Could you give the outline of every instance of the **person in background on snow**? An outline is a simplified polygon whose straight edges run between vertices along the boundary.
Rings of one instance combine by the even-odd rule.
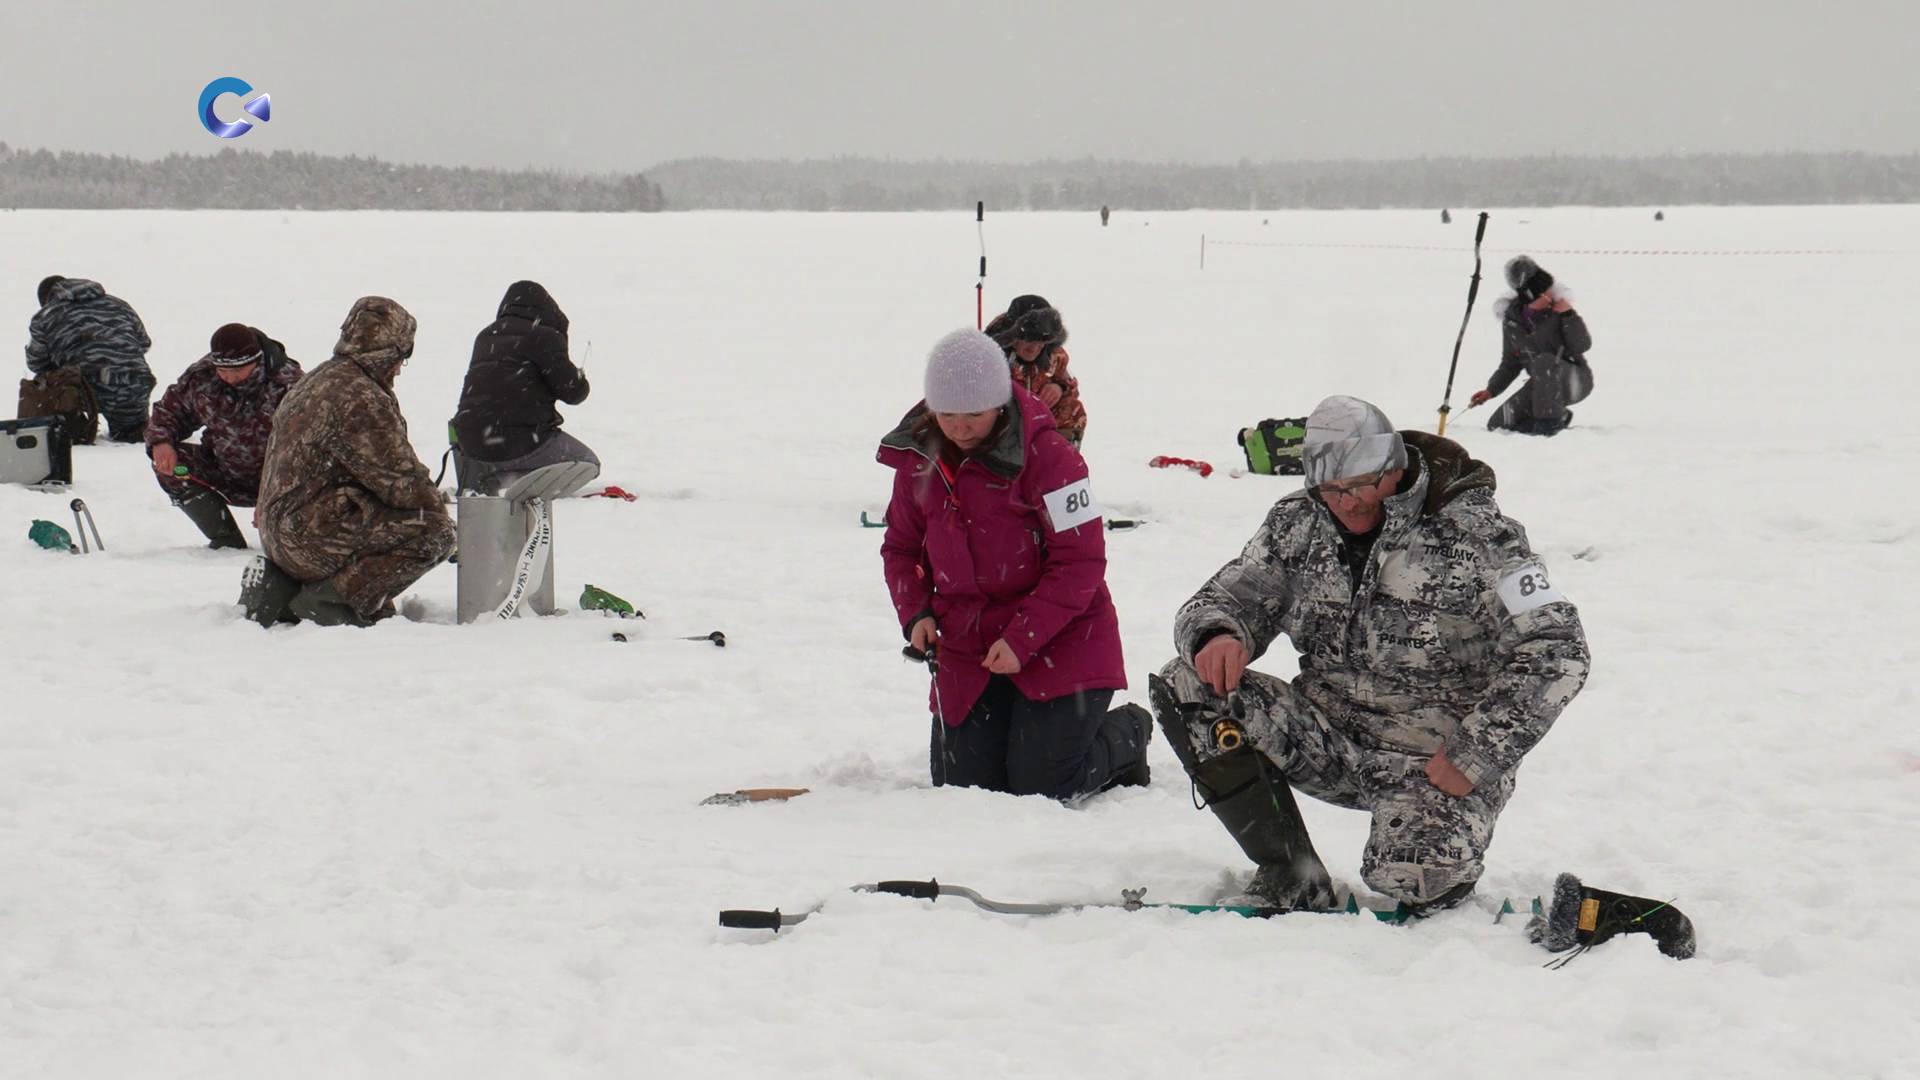
[[[1519,524],[1504,516],[1495,502],[1493,471],[1451,440],[1414,431],[1396,432],[1378,407],[1337,395],[1320,402],[1307,421],[1303,449],[1306,489],[1279,499],[1249,544],[1180,609],[1174,626],[1178,656],[1150,681],[1150,699],[1164,731],[1200,794],[1258,868],[1247,890],[1258,904],[1321,908],[1335,902],[1330,879],[1302,824],[1289,785],[1326,802],[1372,813],[1360,871],[1366,884],[1422,913],[1457,904],[1473,890],[1500,811],[1513,791],[1519,765],[1583,685],[1590,666],[1578,611],[1553,585]],[[1299,675],[1290,682],[1246,669],[1284,634],[1299,654]],[[1217,725],[1239,723],[1245,739],[1236,749],[1221,746]]]
[[[152,344],[140,318],[127,302],[109,294],[95,281],[53,275],[44,279],[37,288],[40,308],[30,321],[26,360],[29,371],[38,377],[69,368],[83,372],[108,426],[108,438],[119,443],[142,443],[151,392],[157,381],[144,357]]]
[[[1104,521],[1091,496],[1087,468],[1038,399],[1009,382],[1004,354],[986,334],[967,328],[940,338],[928,356],[923,398],[881,442],[876,458],[896,472],[881,553],[886,583],[904,634],[913,647],[935,655],[930,763],[933,783],[1066,799],[1120,784],[1146,784],[1151,715],[1137,704],[1108,711],[1114,691],[1126,688],[1116,612],[1105,583]]]
[[[172,384],[153,409],[145,436],[148,453],[160,486],[208,539],[210,548],[245,548],[247,544],[228,507],[253,507],[258,499],[261,473],[276,408],[303,373],[299,364],[287,356],[284,346],[258,329],[230,322],[213,333],[208,354],[193,364]],[[202,444],[184,441],[204,428]]]
[[[1550,437],[1570,425],[1573,415],[1569,406],[1585,399],[1593,389],[1593,376],[1585,356],[1593,341],[1582,316],[1573,310],[1570,293],[1529,257],[1521,254],[1507,263],[1504,276],[1515,293],[1495,303],[1494,312],[1502,323],[1503,345],[1501,362],[1485,388],[1471,394],[1470,406],[1478,406],[1501,394],[1523,371],[1529,380],[1493,413],[1487,427]]]
[[[1006,352],[1014,383],[1040,399],[1052,411],[1058,431],[1077,449],[1081,446],[1088,418],[1079,396],[1077,380],[1067,372],[1069,357],[1064,347],[1068,335],[1060,315],[1042,296],[1030,294],[1015,298],[1006,312],[994,319],[985,330]]]
[[[413,449],[394,390],[395,378],[413,350],[416,321],[399,303],[383,297],[363,297],[351,307],[331,357],[289,391],[276,415],[264,465],[257,518],[265,557],[256,559],[243,581],[242,601],[250,617],[268,627],[288,616],[325,625],[367,625],[396,613],[392,600],[449,555],[455,544],[455,528],[439,493]]]
[[[556,401],[578,406],[591,391],[586,375],[568,358],[568,319],[545,288],[535,281],[518,281],[509,287],[499,306],[495,321],[478,334],[452,426],[460,489],[494,496],[518,477],[542,467],[571,461],[600,465],[595,453],[578,439],[562,431]]]

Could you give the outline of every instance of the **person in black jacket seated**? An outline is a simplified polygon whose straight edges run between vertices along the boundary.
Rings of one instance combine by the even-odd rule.
[[[518,477],[548,465],[580,461],[598,468],[598,456],[580,440],[562,431],[556,401],[577,406],[589,396],[589,380],[568,356],[568,319],[544,287],[533,281],[518,281],[507,289],[495,321],[477,336],[452,428],[460,490],[497,495]]]

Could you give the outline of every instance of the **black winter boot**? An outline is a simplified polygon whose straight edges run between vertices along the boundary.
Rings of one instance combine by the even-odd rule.
[[[287,605],[288,612],[300,620],[309,621],[321,626],[346,626],[367,627],[377,620],[363,617],[345,601],[329,582],[319,581],[304,584]]]
[[[1537,917],[1528,926],[1529,938],[1552,952],[1595,946],[1618,934],[1645,933],[1654,938],[1661,953],[1677,959],[1692,958],[1696,949],[1695,933],[1691,921],[1670,903],[1586,887],[1571,873],[1561,873],[1556,880],[1552,899],[1544,918]]]
[[[1150,742],[1153,728],[1153,718],[1150,712],[1137,704],[1131,703],[1109,714],[1109,718],[1130,722],[1136,730],[1134,744],[1139,750],[1138,760],[1131,767],[1117,772],[1111,782],[1111,786],[1131,786],[1146,787],[1150,785],[1151,775],[1146,756],[1146,749]]]
[[[1307,833],[1292,790],[1270,761],[1249,743],[1198,762],[1188,733],[1195,725],[1211,728],[1215,720],[1201,704],[1177,704],[1167,683],[1156,675],[1149,677],[1149,697],[1169,743],[1192,779],[1196,792],[1258,868],[1247,890],[1268,906],[1291,909],[1322,910],[1338,906],[1332,882]]]
[[[248,618],[268,628],[279,622],[296,621],[287,611],[290,600],[300,591],[301,584],[263,555],[255,555],[244,572],[239,602],[245,609]]]
[[[226,502],[212,491],[200,488],[174,502],[209,540],[208,547],[214,549],[234,548],[245,549],[248,545]]]

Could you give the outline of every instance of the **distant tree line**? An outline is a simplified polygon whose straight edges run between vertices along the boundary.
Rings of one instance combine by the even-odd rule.
[[[87,153],[13,150],[0,142],[0,207],[97,209],[104,208],[523,211],[629,212],[662,210],[662,190],[644,175],[584,176],[561,173],[392,164],[373,158],[279,151],[264,154],[227,148],[211,155],[173,154],[156,161]]]
[[[981,200],[998,210],[1136,210],[1716,204],[1826,204],[1920,202],[1920,155],[1818,154],[1709,154],[1638,158],[1540,156],[1508,159],[1424,158],[1383,161],[1274,162],[1203,165],[1096,160],[1045,160],[1014,164],[956,160],[900,161],[853,157],[799,161],[683,159],[634,174],[595,176],[572,173],[393,164],[375,158],[278,151],[264,154],[227,147],[211,155],[174,154],[156,161],[88,153],[12,150],[0,142],[0,206],[21,208],[340,209],[619,212],[704,209],[834,211],[955,210]]]
[[[896,161],[849,157],[802,161],[678,160],[648,170],[673,209],[775,210],[955,210],[983,199],[990,208],[1037,210],[1136,210],[1712,204],[1825,204],[1920,202],[1920,155],[1816,154],[1688,154],[1643,158],[1541,156],[1509,159],[1425,158],[1386,161],[1242,162],[1235,165],[1186,165],[1097,160],[1044,160],[1015,164],[962,161]]]

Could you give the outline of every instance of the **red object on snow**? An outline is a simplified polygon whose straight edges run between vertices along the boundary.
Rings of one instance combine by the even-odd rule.
[[[610,486],[600,491],[584,494],[581,498],[601,497],[618,498],[628,502],[638,501],[636,496],[617,486]]]
[[[1148,463],[1150,467],[1159,468],[1165,468],[1177,466],[1191,469],[1197,472],[1204,478],[1210,476],[1213,471],[1213,466],[1207,462],[1164,455],[1153,457]]]

